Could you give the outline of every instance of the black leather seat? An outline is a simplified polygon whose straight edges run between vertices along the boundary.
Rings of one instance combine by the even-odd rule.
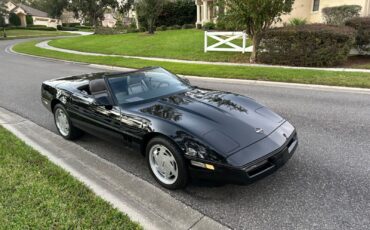
[[[104,79],[96,79],[98,80],[94,80],[90,81],[89,86],[91,94],[94,95],[104,93],[108,92],[107,91],[107,89],[106,84]]]

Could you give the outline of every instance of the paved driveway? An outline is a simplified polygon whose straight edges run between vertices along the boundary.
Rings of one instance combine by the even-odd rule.
[[[226,185],[219,185],[207,183],[193,183],[186,190],[170,192],[171,195],[207,215],[233,228],[240,229],[369,229],[370,223],[370,95],[368,94],[282,87],[258,86],[228,82],[201,80],[192,80],[193,84],[198,86],[235,92],[253,97],[289,119],[298,129],[300,140],[300,147],[288,164],[276,173],[258,182],[248,186]],[[103,71],[85,65],[65,63],[15,55],[4,52],[5,48],[17,41],[0,41],[0,106],[15,112],[55,132],[51,115],[42,107],[39,97],[41,82],[47,79],[82,73]],[[78,144],[124,169],[150,182],[155,184],[149,173],[141,156],[137,153],[120,146],[116,146],[102,141],[89,135],[85,135]]]

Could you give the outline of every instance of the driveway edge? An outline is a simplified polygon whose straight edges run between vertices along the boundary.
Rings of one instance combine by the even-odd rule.
[[[19,138],[46,157],[52,162],[67,171],[74,177],[89,187],[94,193],[110,203],[116,208],[129,216],[132,220],[137,222],[146,229],[229,229],[229,228],[210,218],[170,196],[170,195],[157,187],[142,179],[126,171],[114,164],[91,153],[75,143],[65,140],[60,136],[14,113],[0,107],[0,124]]]

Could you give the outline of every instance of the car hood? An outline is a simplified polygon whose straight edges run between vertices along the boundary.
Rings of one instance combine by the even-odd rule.
[[[250,98],[236,94],[202,89],[195,89],[188,92],[159,99],[140,108],[140,112],[152,115],[166,120],[179,126],[203,141],[217,152],[225,157],[240,149],[248,146],[266,137],[282,124],[284,120],[278,115]]]

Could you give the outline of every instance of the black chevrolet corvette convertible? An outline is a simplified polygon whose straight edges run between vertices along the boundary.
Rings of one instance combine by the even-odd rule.
[[[63,78],[47,81],[42,84],[41,98],[44,106],[53,113],[57,130],[66,139],[72,140],[87,132],[106,139],[115,140],[127,146],[138,147],[146,160],[151,173],[160,184],[169,189],[185,187],[190,177],[219,180],[235,183],[248,183],[271,173],[288,161],[298,146],[297,132],[289,122],[251,98],[232,93],[205,89],[191,86],[187,80],[158,67],[152,67],[130,72],[114,73],[97,73]]]

